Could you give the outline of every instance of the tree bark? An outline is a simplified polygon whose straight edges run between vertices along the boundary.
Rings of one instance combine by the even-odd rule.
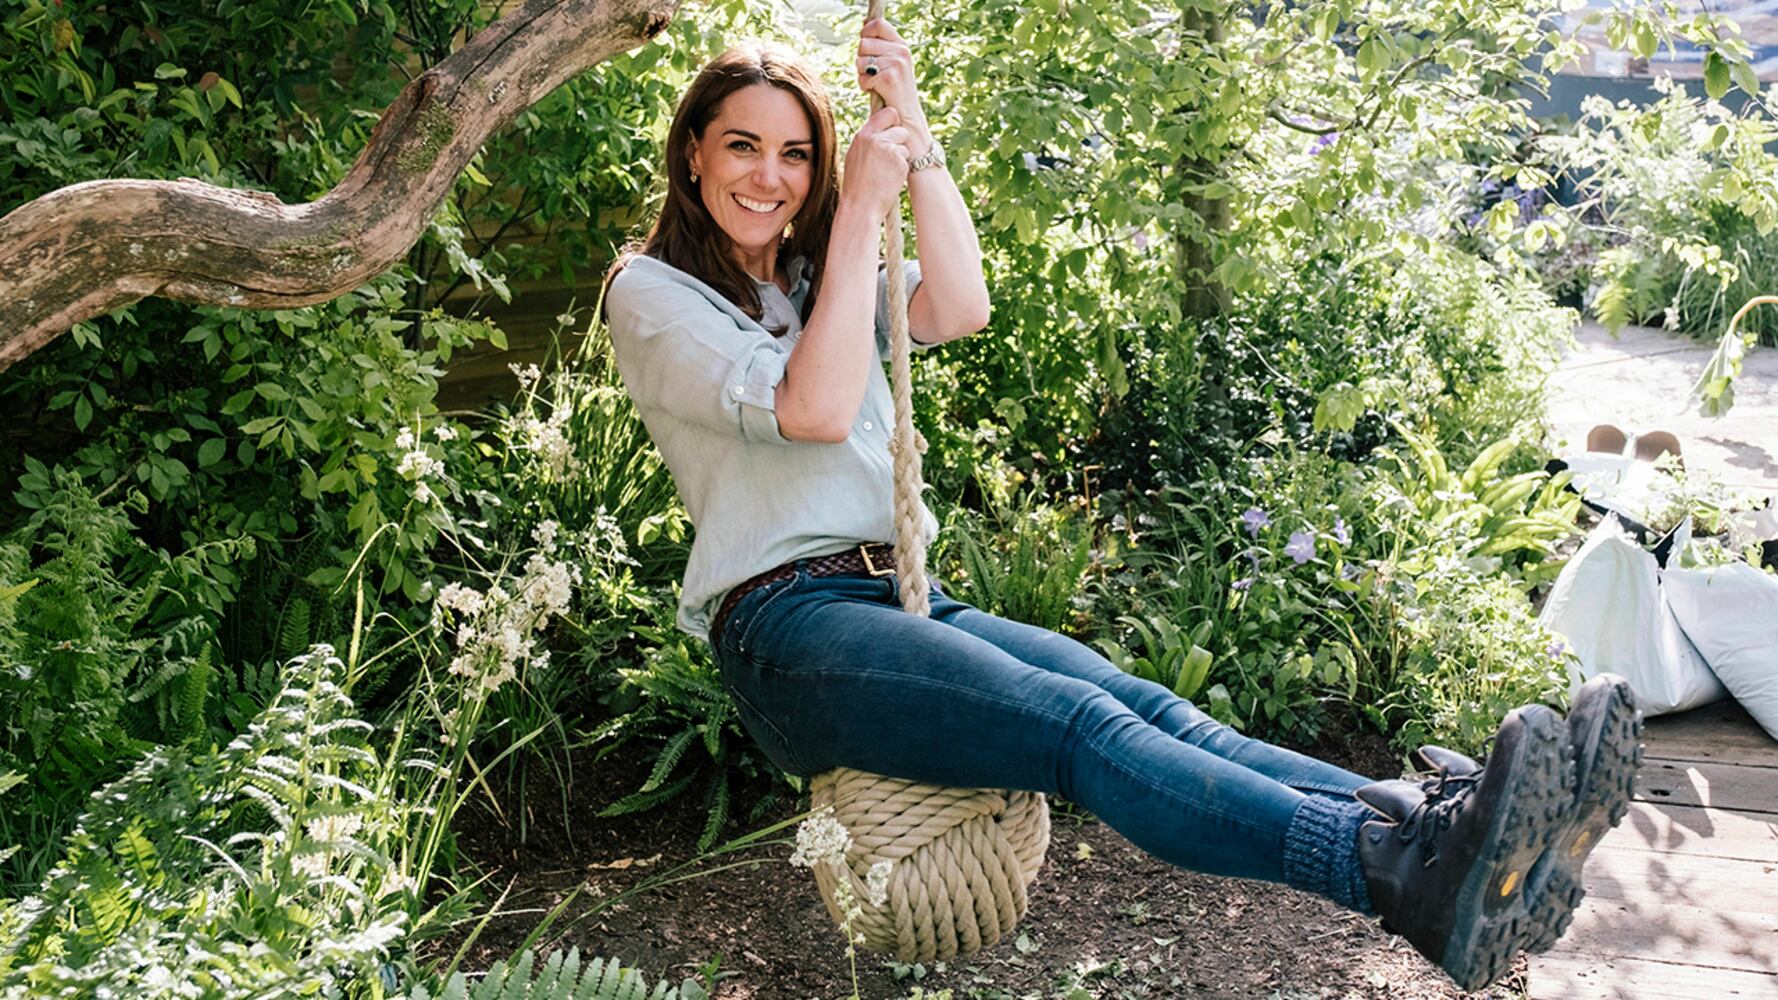
[[[194,303],[252,308],[290,308],[334,299],[394,265],[411,248],[458,175],[489,137],[576,73],[660,34],[676,13],[679,0],[531,0],[410,83],[382,115],[362,153],[342,181],[316,202],[288,206],[268,192],[231,190],[188,178],[171,181],[119,179],[78,183],[44,195],[0,218],[0,372],[30,355],[77,323],[152,294]]]
[[[1195,192],[1184,195],[1184,208],[1201,221],[1206,237],[1202,239],[1182,231],[1176,245],[1176,271],[1184,286],[1181,301],[1182,314],[1189,318],[1204,319],[1224,313],[1231,303],[1228,290],[1216,282],[1212,274],[1215,263],[1208,237],[1227,230],[1231,224],[1227,199],[1209,197]],[[1194,7],[1182,13],[1181,24],[1186,34],[1201,33],[1206,48],[1219,47],[1224,38],[1223,13]],[[1209,181],[1221,175],[1223,168],[1221,151],[1211,155],[1195,150],[1180,157],[1175,167],[1180,177],[1197,182]]]

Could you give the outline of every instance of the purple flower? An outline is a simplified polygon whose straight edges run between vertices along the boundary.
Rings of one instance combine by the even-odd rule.
[[[1566,653],[1566,647],[1564,642],[1559,639],[1555,639],[1550,642],[1545,651],[1547,656],[1553,659],[1559,659]]]
[[[1245,528],[1251,537],[1256,537],[1262,529],[1269,526],[1271,522],[1267,513],[1256,507],[1251,507],[1243,512],[1240,518]]]
[[[1342,578],[1349,581],[1356,581],[1363,574],[1363,568],[1359,564],[1353,563],[1346,563],[1341,571]]]
[[[1341,546],[1348,546],[1350,543],[1350,534],[1347,526],[1341,517],[1336,516],[1332,536]]]
[[[1284,554],[1291,557],[1298,565],[1302,565],[1314,558],[1316,545],[1314,531],[1300,531],[1292,533],[1284,549]]]
[[[1308,151],[1312,155],[1317,155],[1326,148],[1335,142],[1339,136],[1338,132],[1319,134],[1312,143]]]
[[[1499,182],[1492,178],[1484,178],[1480,185],[1481,192],[1485,194],[1491,194],[1500,190],[1500,186]]]
[[[1465,224],[1472,229],[1478,225],[1483,217],[1482,211],[1475,211],[1465,218]]]
[[[1241,592],[1250,589],[1254,581],[1251,577],[1239,579],[1233,582],[1231,586],[1234,591]]]
[[[1140,250],[1145,250],[1149,247],[1149,242],[1145,232],[1138,230],[1133,237],[1133,241],[1136,247]]]

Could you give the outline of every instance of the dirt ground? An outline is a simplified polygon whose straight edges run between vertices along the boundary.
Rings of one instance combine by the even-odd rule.
[[[1013,938],[966,959],[913,968],[865,951],[858,954],[858,994],[867,1000],[907,997],[916,984],[928,993],[950,987],[956,1000],[1091,1000],[1095,998],[1391,998],[1523,997],[1524,957],[1512,976],[1486,993],[1464,994],[1402,940],[1329,902],[1278,885],[1198,875],[1160,863],[1077,806],[1052,798],[1052,837],[1047,859],[1031,890],[1029,911]],[[705,864],[731,868],[657,888],[586,916],[604,898],[691,858],[705,817],[690,792],[648,814],[596,819],[598,808],[641,785],[649,761],[627,748],[589,765],[578,761],[566,796],[546,777],[533,779],[524,798],[533,805],[528,844],[483,809],[469,809],[459,816],[460,850],[489,874],[489,898],[510,886],[500,915],[487,924],[461,967],[481,970],[513,952],[544,914],[582,885],[541,945],[580,948],[583,956],[615,957],[655,979],[692,977],[718,957],[714,995],[719,1000],[833,1000],[852,996],[853,984],[842,937],[825,910],[810,871],[789,865],[795,828],[781,831],[782,838]],[[1378,736],[1333,737],[1310,751],[1365,775],[1399,774],[1401,765]],[[722,841],[771,824],[807,808],[786,798],[782,805],[744,828],[732,822]],[[733,813],[744,814],[765,788],[737,788]],[[568,831],[561,827],[561,802],[576,816]],[[459,941],[436,942],[446,955]]]

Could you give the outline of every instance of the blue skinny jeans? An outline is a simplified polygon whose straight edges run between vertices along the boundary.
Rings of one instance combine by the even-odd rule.
[[[1085,807],[1145,852],[1190,871],[1295,884],[1362,909],[1369,900],[1327,891],[1322,875],[1304,876],[1304,866],[1328,868],[1349,883],[1355,876],[1357,823],[1365,813],[1350,794],[1371,780],[1307,756],[1239,735],[1162,685],[1123,672],[1089,647],[1067,636],[983,612],[931,588],[929,619],[901,611],[896,577],[843,576],[813,577],[799,560],[794,577],[753,589],[738,602],[711,643],[744,727],[772,762],[788,773],[806,777],[837,766],[947,786],[1022,789],[1058,795]]]

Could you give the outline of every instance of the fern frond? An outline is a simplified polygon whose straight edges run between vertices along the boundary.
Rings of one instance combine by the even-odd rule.
[[[685,728],[671,737],[663,747],[650,776],[640,789],[643,793],[652,791],[659,787],[676,766],[697,733],[694,728]]]

